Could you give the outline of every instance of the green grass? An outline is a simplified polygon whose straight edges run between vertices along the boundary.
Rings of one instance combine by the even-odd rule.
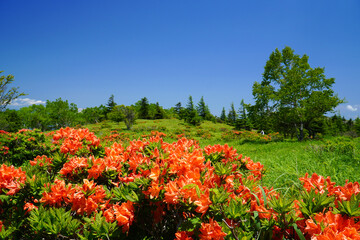
[[[325,177],[330,176],[332,181],[342,185],[348,180],[352,182],[360,180],[359,161],[360,140],[346,140],[353,142],[355,149],[350,153],[344,154],[337,151],[326,151],[323,147],[325,141],[316,140],[300,142],[288,140],[279,142],[260,143],[258,142],[244,142],[240,140],[228,139],[223,136],[232,131],[232,127],[224,124],[216,123],[205,121],[201,125],[196,127],[187,125],[183,121],[175,119],[149,120],[140,120],[134,125],[132,130],[126,130],[125,123],[103,122],[98,124],[86,125],[89,130],[95,132],[99,137],[109,135],[111,131],[126,133],[130,140],[139,138],[143,135],[150,134],[151,131],[160,131],[167,134],[165,141],[172,142],[176,140],[176,135],[183,133],[186,137],[198,140],[201,147],[218,144],[227,144],[234,147],[238,153],[251,158],[253,161],[262,163],[267,171],[262,183],[266,186],[272,186],[278,189],[288,189],[289,187],[300,183],[298,178],[303,176],[307,173],[312,174],[314,172]],[[330,138],[329,141],[333,141],[336,138]]]

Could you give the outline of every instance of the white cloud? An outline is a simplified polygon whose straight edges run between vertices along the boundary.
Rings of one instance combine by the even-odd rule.
[[[348,105],[346,107],[347,110],[354,112],[358,110],[357,106],[355,105],[356,106]]]
[[[45,101],[32,99],[28,98],[18,98],[11,102],[10,106],[27,106],[35,104],[45,104]]]

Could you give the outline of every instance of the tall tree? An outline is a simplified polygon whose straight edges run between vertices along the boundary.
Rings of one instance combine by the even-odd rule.
[[[147,98],[145,97],[140,100],[140,106],[138,116],[141,119],[147,119],[151,118],[149,116],[149,103]]]
[[[165,113],[163,109],[159,104],[157,101],[155,109],[155,113],[154,118],[157,119],[163,119],[165,115]]]
[[[107,107],[107,113],[111,112],[116,105],[117,105],[114,100],[114,95],[112,94],[108,100]]]
[[[26,95],[26,94],[18,92],[18,87],[14,87],[8,90],[9,85],[14,81],[14,76],[12,75],[6,75],[8,76],[3,75],[1,76],[0,77],[0,112],[4,111],[9,104],[18,97]],[[0,74],[4,72],[2,71],[0,71]]]
[[[356,132],[359,137],[360,135],[360,118],[358,117],[357,117],[354,122],[354,127]]]
[[[124,120],[124,121],[126,125],[128,130],[130,130],[134,124],[136,120],[136,111],[134,107],[132,106],[126,106],[123,108]]]
[[[174,110],[176,114],[177,114],[179,119],[183,119],[184,117],[184,108],[182,106],[181,102],[178,102],[175,106]]]
[[[251,130],[253,127],[250,121],[250,120],[247,115],[247,111],[246,110],[247,106],[244,101],[243,98],[240,103],[240,107],[238,111],[238,119],[236,119],[235,128],[238,129],[242,129]]]
[[[48,114],[49,120],[49,124],[53,129],[57,129],[62,127],[73,126],[76,124],[76,120],[78,112],[78,108],[77,108],[76,104],[72,103],[69,104],[67,100],[63,101],[60,97],[54,101],[51,101],[47,100],[46,103],[46,113]]]
[[[186,110],[185,111],[184,118],[185,122],[186,122],[192,125],[200,125],[202,120],[199,116],[197,111],[194,106],[193,100],[191,95],[190,94]]]
[[[324,68],[311,68],[309,64],[307,55],[300,56],[294,53],[294,50],[289,47],[285,47],[281,52],[277,49],[271,53],[269,60],[266,63],[263,75],[263,79],[261,83],[256,82],[253,86],[253,94],[256,101],[255,108],[260,115],[265,113],[272,117],[275,117],[278,124],[282,126],[289,126],[288,131],[292,128],[298,133],[298,138],[301,142],[304,136],[304,128],[311,129],[311,125],[313,121],[336,107],[336,106],[343,101],[336,96],[331,88],[335,81],[334,78],[325,78],[324,72]]]
[[[229,111],[227,119],[229,124],[233,126],[234,126],[237,118],[237,114],[234,106],[234,102],[233,104],[232,102],[231,107]]]
[[[202,96],[196,108],[200,117],[204,120],[212,120],[214,118],[210,112],[208,105],[206,105],[203,97]]]
[[[226,122],[227,119],[226,114],[225,107],[223,107],[220,117],[220,120],[224,122]]]

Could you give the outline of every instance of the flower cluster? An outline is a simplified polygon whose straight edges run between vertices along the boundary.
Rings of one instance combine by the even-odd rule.
[[[25,172],[20,169],[22,168],[18,168],[18,169],[13,166],[8,166],[4,164],[3,163],[0,167],[0,192],[5,191],[7,195],[13,195],[19,191],[20,189],[21,184],[25,183],[26,177],[26,176]]]
[[[54,144],[58,143],[62,138],[64,140],[63,141],[61,145],[60,150],[63,154],[69,153],[73,155],[80,149],[82,149],[85,145],[86,149],[86,150],[90,151],[92,146],[97,146],[100,144],[100,140],[91,132],[87,129],[75,129],[67,127],[66,129],[62,128],[56,132],[53,136]]]
[[[54,145],[61,144],[57,152],[36,156],[27,166],[28,181],[24,170],[3,164],[0,168],[0,186],[3,211],[0,211],[0,233],[15,238],[20,234],[24,234],[29,238],[55,238],[60,235],[74,239],[117,239],[121,238],[138,239],[150,238],[179,239],[250,239],[254,237],[261,239],[359,239],[360,225],[360,183],[346,182],[345,186],[337,186],[329,177],[325,178],[316,174],[300,178],[302,185],[299,189],[299,199],[285,197],[270,187],[262,186],[261,181],[265,171],[263,165],[237,153],[236,149],[227,145],[217,145],[201,148],[197,141],[182,137],[171,143],[163,141],[165,134],[155,131],[141,139],[125,142],[118,141],[116,137],[108,139],[100,155],[93,148],[100,145],[100,140],[86,129],[75,129],[67,128],[58,130],[53,136]],[[12,223],[25,216],[29,220],[22,223],[14,230]]]

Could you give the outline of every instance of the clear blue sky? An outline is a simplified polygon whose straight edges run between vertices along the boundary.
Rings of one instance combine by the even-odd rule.
[[[253,104],[252,86],[255,81],[261,81],[265,63],[272,51],[289,46],[299,55],[308,54],[311,67],[325,67],[325,75],[336,79],[334,91],[348,102],[338,108],[343,116],[355,118],[360,114],[360,0],[337,1],[283,0],[242,1],[238,0],[217,1],[207,0],[136,0],[132,1],[98,0],[66,0],[58,1],[0,0],[0,46],[1,50],[0,69],[15,76],[14,86],[19,86],[20,90],[28,94],[22,103],[38,102],[60,98],[75,103],[80,108],[98,106],[106,103],[111,94],[115,95],[115,103],[129,105],[146,96],[151,103],[157,102],[166,108],[173,107],[179,100],[184,106],[191,94],[196,105],[203,95],[213,114],[219,115],[223,106],[228,111],[232,101],[238,109],[241,99]]]

